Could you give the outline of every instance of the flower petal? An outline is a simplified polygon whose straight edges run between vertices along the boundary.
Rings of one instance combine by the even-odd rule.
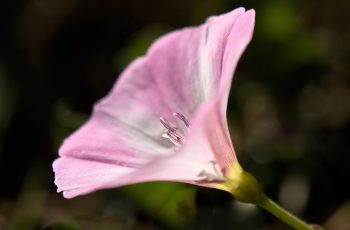
[[[132,171],[132,169],[127,167],[116,166],[112,164],[95,161],[65,157],[54,160],[53,167],[55,174],[55,183],[58,188],[57,192],[63,191],[63,195],[67,198],[71,198],[82,193],[85,189],[93,187],[97,183],[106,183]]]
[[[222,64],[222,79],[220,83],[220,92],[222,99],[222,104],[221,106],[222,110],[222,114],[226,117],[226,111],[228,98],[231,86],[232,78],[240,57],[243,53],[247,46],[251,40],[253,34],[255,21],[255,10],[250,10],[239,16],[232,27],[229,35],[227,39],[227,43],[223,57]]]
[[[240,57],[243,53],[247,46],[251,40],[253,34],[255,21],[255,10],[250,10],[238,17],[231,29],[223,57],[222,64],[221,82],[220,83],[218,95],[221,104],[219,110],[220,108],[220,118],[223,125],[223,129],[225,130],[226,136],[230,136],[227,123],[226,114],[228,99],[231,87],[233,75]],[[230,138],[228,139],[233,149],[233,146]]]
[[[59,151],[61,157],[53,164],[56,175],[55,182],[59,191],[64,191],[64,196],[68,198],[105,188],[146,181],[167,180],[197,183],[201,169],[213,173],[213,166],[208,162],[215,161],[222,167],[232,164],[236,160],[228,132],[225,114],[228,95],[233,73],[239,58],[251,37],[254,21],[254,11],[245,12],[242,7],[227,14],[211,18],[202,26],[182,30],[171,33],[157,40],[151,47],[146,56],[137,59],[127,67],[110,93],[95,105],[93,115],[86,124],[65,140]],[[179,112],[190,118],[191,126],[188,135],[188,142],[175,154],[170,142],[161,137],[164,129],[158,118],[172,116],[172,112]]]
[[[232,27],[241,15],[245,12],[244,8],[239,8],[226,14],[209,18],[206,23],[198,27],[186,28],[169,34],[159,39],[152,45],[147,54],[147,62],[150,69],[155,78],[164,99],[170,107],[175,111],[179,110],[190,119],[200,104],[213,97],[217,92],[219,87],[223,65],[223,59],[228,39],[232,31]],[[238,61],[238,57],[229,61],[235,66]],[[233,76],[233,68],[231,74]]]
[[[213,175],[217,173],[215,170],[220,170],[220,167],[216,169],[212,162],[216,162],[220,166],[231,166],[236,160],[235,155],[224,132],[220,123],[218,108],[221,102],[216,99],[208,102],[197,111],[192,124],[189,130],[188,140],[180,151],[168,156],[160,156],[155,159],[137,167],[131,167],[127,165],[105,162],[94,161],[87,159],[81,159],[64,157],[56,160],[53,165],[56,176],[55,182],[58,187],[58,192],[63,191],[66,198],[70,198],[95,191],[101,189],[111,188],[136,183],[151,181],[177,181],[211,187],[214,187],[212,182],[206,180],[199,175],[204,171]],[[224,172],[219,172],[220,176]]]

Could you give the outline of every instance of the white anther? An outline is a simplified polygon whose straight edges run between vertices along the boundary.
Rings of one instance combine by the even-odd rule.
[[[224,176],[220,175],[216,175],[208,172],[204,170],[202,170],[198,175],[198,177],[202,177],[204,178],[199,180],[201,181],[216,182],[223,182],[227,180]]]
[[[226,181],[227,178],[219,172],[217,168],[217,164],[216,161],[212,160],[208,162],[211,164],[212,164],[214,173],[207,172],[206,170],[202,170],[198,175],[198,177],[205,177],[200,181],[218,182],[222,182]]]
[[[216,161],[212,160],[208,162],[211,163],[213,167],[214,172],[216,175],[220,175],[223,174],[219,172],[217,168],[217,166],[218,166]]]

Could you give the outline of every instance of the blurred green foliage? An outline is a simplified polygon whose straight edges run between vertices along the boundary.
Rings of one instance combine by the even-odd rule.
[[[71,220],[58,220],[53,223],[50,224],[47,228],[51,230],[76,230],[80,229],[80,226],[75,222]]]
[[[133,185],[122,188],[123,192],[127,193],[130,198],[136,202],[137,206],[141,207],[151,218],[157,218],[169,226],[176,228],[182,228],[194,217],[195,211],[195,204],[194,200],[195,194],[195,187],[178,183],[168,182],[153,182],[151,183],[146,183]]]
[[[296,7],[296,3],[292,1],[284,0],[279,1],[267,0],[262,5],[260,13],[261,22],[257,22],[262,26],[256,29],[267,39],[275,41],[279,41],[283,42],[296,35],[300,27],[300,22],[301,18],[298,14]]]

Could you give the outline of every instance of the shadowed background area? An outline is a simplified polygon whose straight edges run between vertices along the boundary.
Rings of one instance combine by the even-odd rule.
[[[174,183],[149,183],[100,192],[66,201],[61,194],[56,194],[51,163],[57,156],[57,150],[62,140],[84,122],[88,118],[93,104],[110,90],[118,75],[133,58],[143,54],[151,42],[159,36],[171,30],[201,23],[209,16],[226,12],[240,6],[255,9],[257,13],[255,34],[251,43],[240,62],[234,80],[228,108],[228,118],[233,141],[241,164],[258,178],[267,194],[289,210],[308,221],[325,225],[327,229],[350,230],[350,192],[348,187],[350,171],[350,155],[348,149],[350,133],[350,29],[348,22],[349,1],[341,0],[331,3],[325,0],[304,2],[300,0],[232,1],[228,0],[128,1],[115,0],[97,1],[65,0],[38,0],[26,1],[15,0],[0,2],[0,229],[285,229],[290,229],[269,214],[253,206],[236,202],[230,195],[220,191]]]

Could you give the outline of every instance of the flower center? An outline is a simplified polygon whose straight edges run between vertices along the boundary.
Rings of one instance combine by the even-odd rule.
[[[172,114],[175,119],[172,119],[173,122],[171,122],[167,119],[163,117],[159,117],[161,124],[166,128],[162,136],[162,137],[166,138],[172,142],[175,146],[175,152],[183,144],[185,143],[185,135],[183,134],[190,125],[189,121],[186,118],[183,114],[176,112]],[[208,162],[213,167],[204,169],[198,173],[198,182],[223,182],[227,180],[225,176],[224,169],[220,168],[215,160],[212,160]],[[181,121],[180,123],[175,121]],[[175,125],[175,123],[179,125]],[[184,130],[184,126],[186,127]]]
[[[182,133],[180,128],[172,123],[170,121],[163,117],[160,117],[160,121],[162,124],[166,129],[162,135],[162,137],[169,139],[176,147],[181,146],[185,141],[185,135]],[[176,112],[175,111],[172,115],[179,120],[188,128],[190,124],[189,123],[185,116],[183,114]]]

